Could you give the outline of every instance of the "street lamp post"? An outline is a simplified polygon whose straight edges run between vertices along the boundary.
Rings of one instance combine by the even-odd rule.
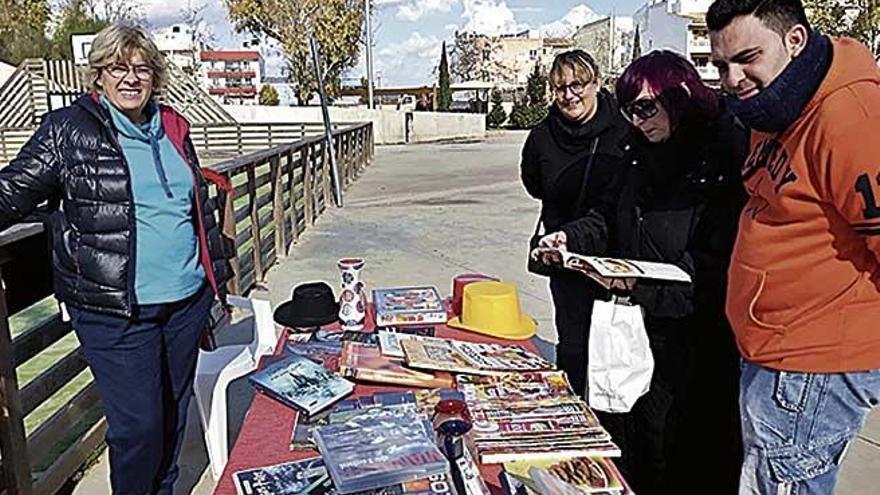
[[[371,0],[365,0],[365,13],[366,35],[366,53],[367,77],[368,106],[369,110],[374,108],[374,95],[373,72],[373,52],[371,12]]]

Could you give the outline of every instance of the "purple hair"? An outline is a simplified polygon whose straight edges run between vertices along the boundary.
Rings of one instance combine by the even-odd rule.
[[[635,100],[641,91],[645,82],[661,102],[669,117],[674,128],[685,118],[701,118],[710,119],[715,117],[719,110],[719,101],[717,93],[702,82],[698,73],[692,64],[679,54],[666,50],[659,50],[648,53],[631,63],[616,83],[616,97],[621,106],[628,104]]]

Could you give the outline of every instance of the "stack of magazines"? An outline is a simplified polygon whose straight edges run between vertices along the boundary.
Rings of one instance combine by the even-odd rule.
[[[479,461],[484,464],[590,456],[613,457],[620,455],[620,450],[611,440],[609,435],[583,400],[573,394],[564,373],[560,371],[544,371],[491,376],[478,376],[462,375],[458,377],[458,388],[464,394],[473,423],[472,438]]]
[[[445,474],[449,472],[449,463],[435,443],[434,433],[430,421],[416,410],[415,405],[408,407],[386,408],[382,407],[357,410],[342,423],[331,423],[313,430],[312,435],[338,493],[347,494],[380,488]]]

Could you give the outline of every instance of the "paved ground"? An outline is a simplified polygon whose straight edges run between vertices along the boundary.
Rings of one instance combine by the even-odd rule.
[[[522,308],[539,320],[538,335],[548,343],[553,341],[552,312],[546,281],[525,272],[526,240],[533,228],[538,204],[527,197],[518,180],[519,153],[525,134],[508,132],[479,143],[380,147],[374,165],[347,191],[345,209],[327,211],[292,249],[290,255],[270,272],[266,285],[268,292],[257,292],[255,297],[268,297],[275,305],[288,298],[292,287],[304,281],[325,280],[338,291],[339,284],[335,261],[346,256],[363,256],[367,261],[363,276],[368,288],[409,284],[432,284],[449,294],[452,276],[466,272],[479,272],[497,275],[519,286]],[[880,414],[874,413],[867,426],[847,454],[837,493],[843,495],[874,495],[880,482]],[[177,493],[210,494],[215,483],[206,471],[207,463],[196,413],[191,408],[186,444],[181,459],[182,471]],[[89,471],[74,493],[89,495],[108,493],[106,453],[95,467]],[[236,399],[230,406],[230,420],[239,425],[252,396],[247,384],[242,381],[233,384],[228,394]],[[222,336],[221,340],[249,341],[245,323]]]

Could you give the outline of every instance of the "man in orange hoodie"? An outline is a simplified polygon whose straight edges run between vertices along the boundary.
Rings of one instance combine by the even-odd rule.
[[[752,131],[750,154],[741,170],[750,198],[742,214],[729,273],[727,311],[743,358],[740,398],[745,456],[740,483],[740,493],[831,494],[845,448],[862,427],[867,413],[880,402],[880,134],[880,73],[869,50],[852,39],[832,39],[811,30],[800,0],[716,0],[707,13],[714,65],[719,69],[722,85],[730,95],[728,108]]]

